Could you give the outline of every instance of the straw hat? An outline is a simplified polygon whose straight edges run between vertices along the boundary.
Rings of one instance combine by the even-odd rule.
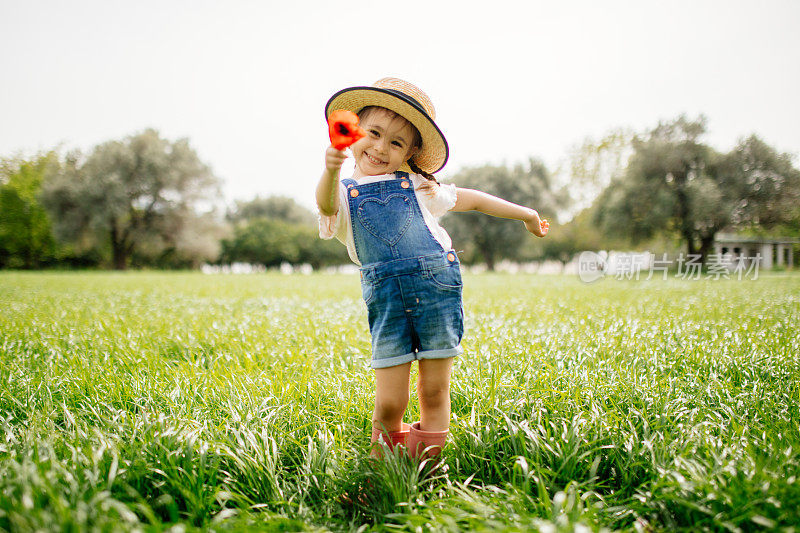
[[[435,123],[435,109],[427,95],[416,86],[398,78],[387,77],[377,81],[371,86],[360,86],[343,89],[332,96],[326,104],[325,113],[327,119],[334,110],[341,109],[349,110],[357,113],[367,106],[384,107],[397,113],[411,122],[421,134],[422,146],[419,152],[412,157],[412,161],[423,171],[434,173],[443,168],[448,158],[448,146],[444,135]]]

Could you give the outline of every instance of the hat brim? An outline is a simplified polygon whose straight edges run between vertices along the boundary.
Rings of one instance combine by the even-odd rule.
[[[416,100],[399,91],[374,87],[362,86],[344,89],[338,92],[331,97],[325,107],[326,120],[334,110],[343,109],[357,113],[366,107],[377,106],[386,108],[397,113],[411,122],[420,133],[422,140],[422,146],[419,152],[412,157],[413,162],[424,172],[435,173],[445,166],[449,155],[449,150],[447,142],[443,134],[433,120]]]

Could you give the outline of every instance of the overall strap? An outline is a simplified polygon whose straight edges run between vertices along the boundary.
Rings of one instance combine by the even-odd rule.
[[[354,186],[358,185],[354,179],[350,178],[346,178],[340,181],[347,187]],[[397,170],[394,174],[396,178],[400,179],[403,178],[408,179],[410,175],[406,172]]]

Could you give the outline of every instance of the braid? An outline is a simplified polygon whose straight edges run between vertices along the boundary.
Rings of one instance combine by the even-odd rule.
[[[410,159],[407,162],[410,169],[414,172],[424,177],[429,180],[434,182],[438,185],[440,184],[436,178],[436,177],[429,173],[422,170]]]

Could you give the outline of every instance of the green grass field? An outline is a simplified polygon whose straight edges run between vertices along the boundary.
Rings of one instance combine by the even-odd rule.
[[[764,275],[754,281],[602,281],[587,285],[570,276],[465,275],[467,333],[453,375],[451,438],[443,453],[448,471],[425,477],[406,458],[389,455],[377,463],[367,459],[372,396],[368,330],[357,277],[340,275],[284,276],[208,276],[192,273],[1,273],[0,284],[0,531],[182,530],[275,531],[326,530],[485,531],[690,530],[743,531],[797,527],[800,516],[800,274]],[[418,410],[413,398],[406,421],[416,419]]]

